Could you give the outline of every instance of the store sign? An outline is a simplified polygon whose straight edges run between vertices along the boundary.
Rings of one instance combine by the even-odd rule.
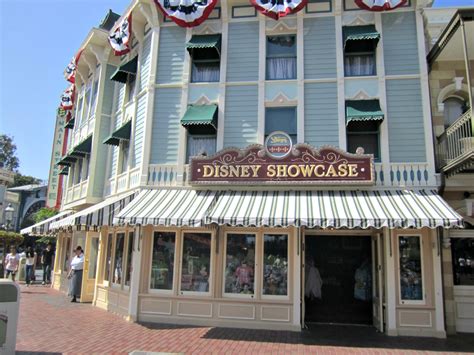
[[[287,133],[280,131],[276,131],[278,132],[273,132],[266,138],[265,143],[265,148],[267,152],[271,157],[276,158],[282,158],[288,155],[292,148],[292,143],[291,138]]]
[[[265,184],[280,184],[284,185],[301,184],[335,185],[339,184],[369,185],[374,183],[373,164],[373,156],[364,154],[351,154],[334,147],[327,146],[316,149],[306,144],[291,145],[291,141],[280,140],[283,136],[275,135],[275,140],[269,145],[269,139],[266,140],[266,145],[252,145],[243,150],[235,149],[225,149],[209,157],[204,156],[192,157],[189,170],[191,184],[250,184],[254,185]],[[289,143],[290,150],[286,151]]]
[[[59,109],[57,113],[54,138],[52,148],[52,152],[48,182],[48,188],[46,206],[50,208],[57,208],[59,207],[62,190],[63,175],[59,175],[59,167],[55,164],[62,158],[65,140],[67,134],[64,127],[65,123],[65,115],[62,114],[63,110]]]

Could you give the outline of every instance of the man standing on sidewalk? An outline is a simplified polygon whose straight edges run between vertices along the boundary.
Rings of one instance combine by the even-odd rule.
[[[42,285],[44,285],[51,282],[51,278],[50,276],[52,263],[54,259],[54,252],[52,249],[52,245],[53,244],[49,243],[46,248],[47,249],[43,250],[42,256],[41,260],[43,269],[43,280]]]

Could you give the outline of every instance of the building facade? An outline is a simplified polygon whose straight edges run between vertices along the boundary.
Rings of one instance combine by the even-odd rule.
[[[275,20],[260,14],[248,1],[220,1],[201,25],[185,29],[163,16],[152,1],[135,0],[120,18],[112,13],[83,42],[77,64],[75,112],[67,122],[69,128],[68,149],[60,163],[66,176],[63,201],[64,219],[46,222],[50,231],[58,234],[54,287],[67,289],[66,274],[73,246],[85,246],[86,261],[81,299],[136,321],[274,329],[299,330],[312,322],[369,324],[390,335],[445,336],[441,247],[441,231],[462,226],[461,217],[435,193],[442,181],[436,169],[422,8],[430,1],[411,1],[392,11],[374,12],[360,9],[353,0],[311,0],[300,12]],[[132,14],[131,52],[117,57],[108,42],[109,30]]]

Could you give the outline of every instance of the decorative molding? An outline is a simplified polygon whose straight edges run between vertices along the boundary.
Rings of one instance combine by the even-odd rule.
[[[267,21],[266,24],[266,31],[267,33],[276,34],[295,34],[297,30],[297,25],[296,21],[294,26],[289,25],[287,22],[283,21],[273,21],[275,22],[274,26],[271,26],[272,22]]]
[[[285,94],[280,91],[272,100],[267,100],[265,101],[265,105],[266,107],[285,106],[296,106],[298,102],[297,98],[293,99],[288,98]]]
[[[207,105],[212,104],[217,102],[211,100],[205,95],[201,95],[196,101],[192,102],[190,102],[190,104],[195,105]]]
[[[212,25],[205,24],[207,25],[202,26],[202,29],[200,25],[199,28],[195,29],[193,29],[193,34],[198,35],[202,35],[215,34],[219,32],[220,31],[216,30]]]
[[[372,14],[360,14],[356,16],[344,16],[343,19],[343,26],[360,26],[374,24],[375,22],[374,15]]]
[[[446,86],[440,90],[440,91],[437,98],[437,108],[439,113],[443,113],[444,111],[444,102],[448,97],[452,96],[455,92],[460,91],[461,91],[468,97],[469,93],[468,95],[469,90],[467,85],[462,83],[460,88],[458,88],[460,82],[456,79],[463,79],[461,78],[453,78],[454,83]],[[467,98],[462,98],[465,99]]]
[[[376,97],[370,96],[364,89],[360,89],[353,97],[346,97],[346,100],[371,100],[375,98]]]

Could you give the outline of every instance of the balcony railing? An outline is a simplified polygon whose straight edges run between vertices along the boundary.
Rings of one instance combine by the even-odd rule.
[[[438,166],[441,170],[449,175],[467,170],[472,168],[474,164],[474,147],[473,124],[472,108],[459,117],[451,126],[449,126],[446,130],[438,139],[437,154],[438,162]]]

